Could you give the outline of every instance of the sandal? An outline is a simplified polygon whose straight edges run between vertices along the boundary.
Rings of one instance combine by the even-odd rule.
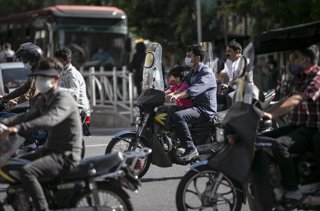
[[[304,198],[304,196],[303,196],[299,199],[295,199],[291,198],[283,197],[282,201],[272,210],[274,211],[288,211],[292,210],[296,208],[303,202]]]

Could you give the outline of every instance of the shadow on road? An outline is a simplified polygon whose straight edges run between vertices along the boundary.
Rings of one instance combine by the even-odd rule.
[[[144,183],[149,182],[165,181],[170,180],[179,180],[183,177],[180,176],[178,177],[170,177],[154,178],[144,178],[140,180]]]

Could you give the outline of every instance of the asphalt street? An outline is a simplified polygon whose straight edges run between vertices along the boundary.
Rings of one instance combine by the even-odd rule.
[[[156,166],[152,165],[149,170],[142,180],[142,184],[141,188],[138,193],[134,193],[130,191],[127,191],[130,195],[133,206],[136,211],[176,211],[175,198],[176,190],[181,177],[185,174],[189,166],[183,166],[175,165],[169,168],[160,168]],[[123,129],[110,129],[92,128],[92,132],[93,136],[85,139],[87,148],[86,149],[87,153],[86,156],[90,156],[97,155],[104,153],[105,148],[107,144],[111,139],[113,134]],[[243,205],[242,211],[249,211],[248,205]]]

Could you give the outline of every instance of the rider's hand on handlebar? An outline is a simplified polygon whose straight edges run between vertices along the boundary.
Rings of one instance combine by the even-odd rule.
[[[272,114],[267,112],[263,112],[262,118],[268,119],[272,119]]]
[[[13,107],[17,105],[17,102],[13,100],[9,100],[6,105],[6,109],[8,110]]]
[[[2,124],[0,124],[0,129],[2,132],[0,134],[0,140],[8,140],[8,137],[10,133],[17,133],[17,128],[13,126],[14,127],[8,127]]]
[[[172,95],[170,99],[170,102],[175,102],[177,99],[177,95]]]

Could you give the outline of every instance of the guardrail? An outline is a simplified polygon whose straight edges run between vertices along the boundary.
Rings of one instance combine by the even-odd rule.
[[[90,67],[89,70],[85,70],[82,68],[79,69],[85,79],[87,84],[88,93],[90,100],[91,105],[93,108],[108,109],[113,108],[115,113],[128,117],[129,115],[130,122],[133,123],[133,118],[132,113],[133,107],[133,103],[136,96],[133,83],[133,73],[127,71],[127,68],[124,66],[121,71],[114,68],[111,70],[106,70],[101,66],[97,72],[94,67]]]

